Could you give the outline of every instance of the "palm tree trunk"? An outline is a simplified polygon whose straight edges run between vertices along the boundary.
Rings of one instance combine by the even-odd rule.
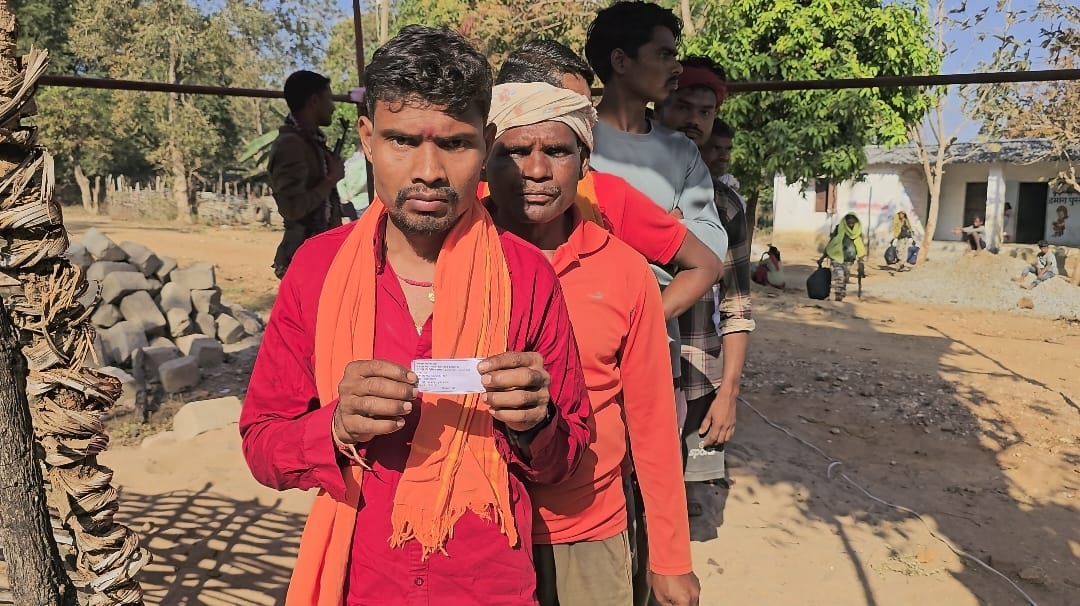
[[[53,535],[46,503],[45,485],[39,462],[35,456],[34,431],[25,389],[28,373],[26,362],[22,355],[20,338],[4,303],[4,297],[17,294],[20,290],[6,271],[0,274],[0,488],[0,548],[8,565],[9,584],[14,603],[32,606],[75,605],[75,592],[64,570]],[[17,24],[15,15],[7,0],[0,0],[0,83],[16,78],[21,68],[16,58]],[[0,145],[0,173],[6,174],[20,166],[27,156],[25,145]]]

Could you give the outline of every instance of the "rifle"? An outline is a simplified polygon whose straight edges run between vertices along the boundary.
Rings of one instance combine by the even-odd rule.
[[[857,296],[861,301],[862,293],[862,281],[865,276],[865,271],[864,258],[858,259],[858,264],[857,281],[858,289]]]

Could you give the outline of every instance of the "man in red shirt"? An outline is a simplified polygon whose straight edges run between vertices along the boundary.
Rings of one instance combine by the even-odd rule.
[[[699,588],[692,569],[685,497],[681,488],[675,408],[667,367],[656,362],[668,352],[663,310],[658,285],[644,258],[596,223],[585,220],[576,202],[578,181],[587,173],[595,111],[587,97],[544,83],[498,85],[494,88],[491,120],[498,130],[486,171],[492,193],[488,204],[496,223],[537,246],[552,261],[564,291],[580,349],[593,410],[593,439],[584,464],[565,482],[556,486],[537,486],[531,489],[538,510],[534,533],[539,596],[542,606],[625,606],[633,601],[624,481],[628,434],[648,516],[654,598],[661,604],[684,606],[696,605]]]
[[[531,544],[533,506],[523,483],[557,483],[573,473],[590,439],[588,399],[569,317],[555,273],[542,253],[513,235],[498,231],[474,194],[493,130],[486,128],[492,76],[486,59],[457,33],[410,25],[376,52],[366,74],[368,116],[360,122],[361,142],[373,165],[376,200],[359,221],[311,239],[301,247],[283,281],[252,377],[240,423],[245,456],[255,478],[272,488],[320,489],[303,537],[286,605],[489,605],[530,606],[536,603]],[[414,359],[476,357],[485,394],[420,394]]]

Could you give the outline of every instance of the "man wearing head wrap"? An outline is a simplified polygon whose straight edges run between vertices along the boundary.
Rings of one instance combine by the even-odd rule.
[[[686,421],[682,430],[685,462],[684,480],[688,483],[690,515],[701,516],[705,508],[698,500],[700,494],[691,483],[703,483],[727,487],[729,483],[725,461],[725,444],[734,433],[737,400],[751,332],[755,327],[750,308],[750,246],[744,200],[731,185],[727,169],[734,130],[714,116],[727,94],[723,70],[708,57],[688,57],[683,59],[678,88],[657,110],[657,118],[667,127],[682,132],[697,145],[712,174],[715,205],[729,239],[724,271],[719,282],[688,311],[679,318],[682,347],[682,385],[688,401]]]
[[[621,177],[590,169],[577,185],[579,200],[591,202],[588,206],[582,205],[583,216],[601,225],[658,267],[664,267],[674,275],[662,291],[665,317],[674,320],[709,290],[722,267],[720,259],[682,222],[668,213]],[[526,42],[510,53],[500,70],[495,84],[543,82],[588,96],[595,76],[586,62],[565,45],[553,40],[538,39]]]
[[[662,604],[696,605],[699,587],[691,565],[685,496],[681,484],[674,400],[668,368],[655,362],[668,351],[663,308],[657,283],[643,257],[586,216],[593,204],[577,193],[578,184],[588,169],[595,113],[587,97],[545,83],[501,84],[494,88],[490,118],[497,136],[485,170],[492,196],[485,202],[497,225],[536,245],[552,262],[562,287],[581,354],[593,413],[593,440],[584,462],[569,479],[557,486],[530,486],[536,509],[534,543],[538,596],[542,606],[624,606],[633,602],[623,465],[629,440],[646,507],[655,598]]]

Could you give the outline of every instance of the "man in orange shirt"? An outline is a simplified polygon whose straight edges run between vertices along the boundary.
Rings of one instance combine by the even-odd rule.
[[[579,207],[587,218],[605,227],[618,238],[628,244],[652,263],[674,276],[662,291],[665,317],[669,320],[679,317],[707,292],[723,270],[723,262],[678,219],[670,215],[643,193],[616,175],[590,169],[577,185]],[[542,82],[573,91],[588,97],[594,75],[588,64],[571,49],[554,40],[537,39],[526,42],[510,53],[499,70],[495,84]]]
[[[685,497],[682,487],[674,402],[668,367],[657,363],[667,350],[664,310],[656,281],[644,258],[595,222],[586,220],[576,200],[578,183],[587,172],[595,113],[587,97],[544,83],[496,85],[490,120],[496,128],[496,139],[486,169],[491,195],[486,203],[497,225],[536,245],[552,262],[564,292],[578,344],[593,411],[593,441],[583,462],[569,479],[557,486],[530,486],[537,512],[534,534],[538,597],[542,606],[625,606],[633,601],[624,481],[628,437],[647,514],[654,596],[660,604],[690,606],[698,602],[699,585],[692,571]]]

